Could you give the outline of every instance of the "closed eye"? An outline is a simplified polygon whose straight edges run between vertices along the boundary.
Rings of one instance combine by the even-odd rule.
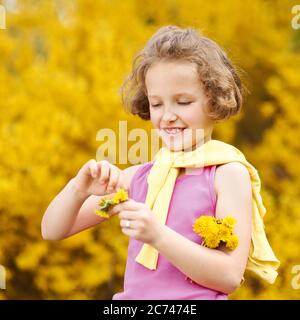
[[[179,105],[188,105],[192,103],[193,102],[178,102]],[[151,107],[158,107],[162,104],[152,104]]]
[[[183,105],[187,105],[191,103],[192,102],[178,102],[178,104]]]

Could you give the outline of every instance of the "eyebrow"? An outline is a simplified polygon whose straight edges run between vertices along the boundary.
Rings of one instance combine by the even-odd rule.
[[[181,92],[183,93],[177,93],[173,95],[173,97],[177,97],[185,95],[191,96],[195,96],[193,94],[189,93]],[[148,97],[153,98],[160,98],[159,96],[155,95],[148,95]]]

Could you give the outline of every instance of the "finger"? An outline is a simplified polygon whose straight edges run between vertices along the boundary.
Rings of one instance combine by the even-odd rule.
[[[136,220],[140,217],[138,217],[136,212],[134,211],[122,210],[118,215],[119,219],[132,220]]]
[[[120,222],[120,226],[123,228],[130,229],[134,229],[135,223],[135,221],[134,220],[126,219],[121,219]],[[130,220],[130,227],[127,227],[127,221]]]
[[[119,173],[119,176],[116,188],[117,190],[122,189],[128,190],[128,187],[125,181],[124,173],[121,170]]]
[[[91,176],[92,175],[93,167],[94,169],[94,164],[95,160],[92,159],[88,161],[81,167],[80,172],[81,172],[85,175],[87,176]]]
[[[115,167],[111,166],[110,169],[110,174],[109,181],[107,187],[108,192],[113,192],[117,184],[119,176],[119,169]]]
[[[99,182],[102,184],[104,184],[108,182],[110,173],[110,169],[109,164],[105,161],[101,161],[97,163],[99,169],[100,166],[100,173]]]
[[[89,161],[89,169],[90,175],[94,178],[96,178],[98,173],[98,167],[96,161],[92,159],[92,160]]]
[[[123,228],[122,226],[122,233],[132,238],[135,238],[136,236],[136,230],[129,228]]]
[[[138,203],[131,199],[130,199],[126,201],[113,206],[113,208],[111,208],[111,211],[112,213],[119,212],[123,210],[134,211],[138,211],[141,207]]]
[[[132,199],[129,198],[128,200],[117,205],[121,205],[123,210],[136,211],[140,210],[144,205],[145,204],[137,202]]]

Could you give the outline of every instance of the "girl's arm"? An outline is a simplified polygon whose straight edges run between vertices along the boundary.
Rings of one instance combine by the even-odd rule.
[[[165,225],[161,226],[160,235],[152,245],[174,265],[191,279],[197,283],[204,286],[221,292],[232,293],[241,283],[248,258],[251,238],[252,200],[252,189],[250,176],[246,167],[242,164],[238,162],[232,162],[218,167],[215,178],[215,187],[217,195],[216,217],[221,218],[230,215],[236,218],[235,234],[239,237],[239,245],[235,250],[231,251],[224,247],[217,249],[211,249],[200,245],[188,239]]]
[[[72,178],[64,188],[51,202],[44,214],[41,225],[42,237],[46,240],[61,240],[98,224],[107,219],[100,217],[94,213],[98,205],[100,198],[105,196],[91,195],[87,196],[86,193],[83,193],[76,188],[75,178]],[[140,165],[136,165],[121,171],[123,172],[124,182],[128,190],[133,176],[135,172]],[[110,195],[106,194],[105,197]]]

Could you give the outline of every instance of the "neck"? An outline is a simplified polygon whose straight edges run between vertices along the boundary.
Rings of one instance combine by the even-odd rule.
[[[202,140],[196,142],[195,144],[190,147],[175,151],[169,148],[165,145],[164,147],[168,149],[172,152],[176,152],[175,153],[180,151],[187,152],[193,151],[197,149],[197,148],[211,140],[212,140],[212,130],[209,130],[207,133],[207,130]]]
[[[204,136],[204,139],[199,141],[195,144],[192,146],[192,150],[194,150],[198,148],[207,142],[211,140],[211,135],[206,135],[208,136]]]

